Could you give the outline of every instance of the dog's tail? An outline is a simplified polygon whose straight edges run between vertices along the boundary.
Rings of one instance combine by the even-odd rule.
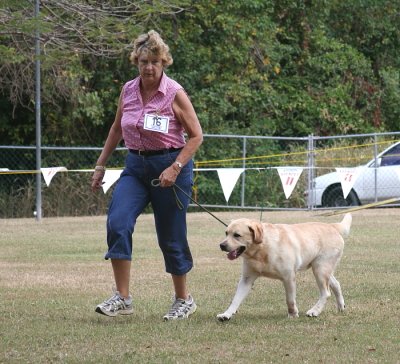
[[[346,237],[350,234],[350,230],[352,221],[352,216],[350,213],[346,213],[342,221],[339,223],[334,224],[337,229],[344,239]]]

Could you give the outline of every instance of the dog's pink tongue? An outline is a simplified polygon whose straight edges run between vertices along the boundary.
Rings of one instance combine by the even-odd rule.
[[[227,255],[228,259],[233,260],[237,258],[237,251],[236,250],[229,252]]]

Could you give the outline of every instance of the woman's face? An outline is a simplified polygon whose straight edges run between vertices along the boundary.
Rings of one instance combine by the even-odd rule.
[[[159,81],[162,75],[163,71],[163,64],[161,56],[156,56],[148,52],[143,51],[138,59],[138,67],[141,78],[146,81],[150,81],[154,82]]]

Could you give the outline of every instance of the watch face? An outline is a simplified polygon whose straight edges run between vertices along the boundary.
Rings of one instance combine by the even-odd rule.
[[[182,168],[182,163],[181,163],[177,161],[175,163],[177,164],[179,168]]]

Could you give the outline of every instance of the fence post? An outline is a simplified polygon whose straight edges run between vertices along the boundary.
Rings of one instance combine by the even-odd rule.
[[[374,174],[374,202],[377,202],[378,200],[378,168],[379,168],[378,164],[378,160],[377,155],[378,155],[377,138],[377,134],[374,134],[374,161],[375,165]]]
[[[247,139],[244,135],[243,137],[243,145],[242,156],[243,158],[242,163],[242,167],[244,170],[242,174],[242,179],[241,198],[241,206],[244,207],[245,205],[245,179],[246,167],[247,143]]]
[[[315,193],[313,184],[314,178],[314,170],[315,166],[314,153],[314,137],[311,133],[308,137],[308,151],[307,155],[308,159],[308,187],[307,206],[308,210],[312,210],[314,206],[314,197]]]
[[[40,42],[39,23],[40,1],[36,0],[35,5],[35,19],[37,23],[36,25],[35,40],[35,106],[36,128],[36,212],[36,220],[41,222],[42,216],[42,204],[41,181],[41,172],[40,174],[41,166],[41,86],[40,63]]]

